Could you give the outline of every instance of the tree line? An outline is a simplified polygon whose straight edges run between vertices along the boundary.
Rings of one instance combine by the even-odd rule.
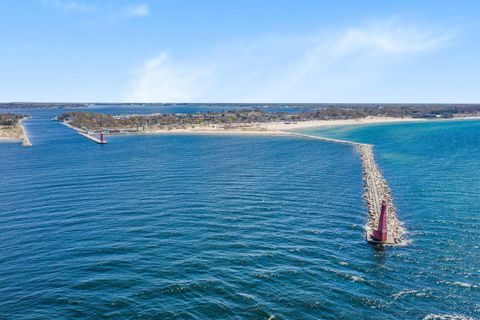
[[[274,122],[294,122],[314,120],[360,119],[371,116],[375,117],[418,118],[451,118],[457,116],[465,116],[480,115],[480,105],[410,105],[400,106],[369,106],[347,107],[328,107],[311,110],[300,110],[296,112],[268,112],[263,109],[247,109],[223,111],[216,111],[181,114],[162,113],[146,115],[121,115],[101,114],[89,112],[67,112],[60,115],[57,120],[68,122],[76,127],[92,129],[109,128],[135,128],[139,130],[150,126],[165,127],[179,127],[195,125],[238,124],[244,124]]]
[[[2,113],[4,114],[0,114],[0,125],[8,126],[12,126],[17,124],[19,120],[20,120],[26,116],[24,115],[15,114],[9,113]]]

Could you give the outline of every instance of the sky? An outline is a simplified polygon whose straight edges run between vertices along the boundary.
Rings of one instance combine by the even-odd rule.
[[[0,102],[228,102],[263,103],[480,103],[480,1],[453,0],[361,0],[261,0],[103,0],[0,0]]]

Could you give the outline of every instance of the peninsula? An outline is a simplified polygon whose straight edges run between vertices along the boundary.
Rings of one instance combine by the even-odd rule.
[[[4,114],[0,114],[0,141],[2,140],[6,141],[11,140],[15,141],[17,140],[21,140],[23,146],[31,146],[31,142],[29,140],[28,136],[24,127],[22,121],[28,117],[25,115],[6,113],[2,113]]]
[[[192,133],[198,132],[215,133],[255,133],[274,134],[284,130],[331,125],[346,125],[350,124],[413,121],[432,119],[447,119],[480,116],[480,105],[463,105],[459,106],[443,105],[436,106],[432,105],[407,105],[390,107],[378,106],[348,107],[327,107],[310,110],[301,110],[297,112],[270,112],[259,108],[191,113],[179,113],[173,114],[161,113],[145,115],[126,114],[120,115],[103,114],[88,112],[67,112],[60,115],[58,119],[80,130],[93,132],[106,131],[110,134],[119,134],[181,132]]]

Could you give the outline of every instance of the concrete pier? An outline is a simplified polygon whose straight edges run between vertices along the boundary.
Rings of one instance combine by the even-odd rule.
[[[328,142],[344,144],[353,145],[351,146],[364,145],[362,144],[346,140],[334,139],[317,136],[305,134],[290,132],[288,132],[290,135],[302,137],[306,138],[319,140]]]
[[[66,126],[76,131],[77,133],[98,144],[104,144],[108,143],[104,140],[103,139],[103,134],[102,137],[101,135],[102,139],[100,139],[78,128],[73,126],[66,122],[62,121],[61,123]]]
[[[31,147],[32,145],[32,144],[29,139],[27,132],[22,122],[23,120],[24,119],[20,120],[20,125],[22,133],[22,139],[21,137],[22,145],[22,146],[27,147]]]
[[[368,214],[366,226],[366,237],[369,242],[381,244],[400,244],[404,240],[403,236],[405,231],[400,222],[397,216],[396,209],[394,205],[389,186],[377,164],[374,156],[373,145],[353,142],[351,141],[327,138],[305,134],[295,133],[291,133],[291,135],[324,141],[328,142],[346,144],[354,146],[360,153],[364,185],[364,198],[366,205]],[[384,241],[371,241],[371,236],[378,227],[380,219],[382,201],[386,202],[388,233],[388,238]]]
[[[87,133],[82,132],[78,131],[79,134],[97,143],[98,144],[106,144],[107,142],[102,139],[99,139],[94,136]]]

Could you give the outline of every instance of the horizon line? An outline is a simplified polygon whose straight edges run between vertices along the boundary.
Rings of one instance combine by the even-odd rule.
[[[128,105],[157,105],[161,104],[165,105],[184,104],[217,105],[233,105],[231,104],[240,105],[329,105],[327,104],[333,105],[337,104],[342,105],[366,105],[370,104],[385,105],[395,105],[399,104],[406,105],[478,105],[480,102],[199,102],[126,102],[91,102],[69,101],[51,102],[53,101],[10,101],[8,102],[0,102],[0,105],[11,104],[95,104]]]

